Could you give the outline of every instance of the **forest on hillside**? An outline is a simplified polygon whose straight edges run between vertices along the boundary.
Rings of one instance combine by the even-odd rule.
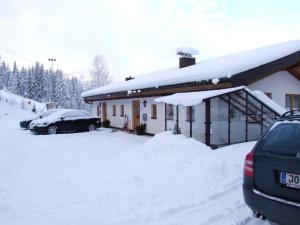
[[[33,65],[27,68],[23,67],[19,68],[15,61],[12,68],[3,60],[0,57],[0,89],[4,89],[16,94],[41,102],[47,102],[52,101],[57,103],[61,108],[86,109],[88,105],[84,103],[81,97],[81,93],[87,89],[98,87],[106,84],[111,81],[104,59],[102,56],[97,55],[92,62],[93,69],[91,72],[91,82],[87,85],[83,85],[82,81],[75,77],[67,78],[64,74],[62,70],[45,69],[42,63],[37,62]]]

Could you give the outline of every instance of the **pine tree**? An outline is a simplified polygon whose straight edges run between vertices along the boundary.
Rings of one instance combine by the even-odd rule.
[[[81,109],[82,107],[82,103],[81,92],[83,91],[82,86],[78,80],[77,78],[73,78],[69,80],[68,79],[69,93],[70,91],[71,103],[71,107],[77,109]]]
[[[23,66],[20,72],[20,85],[19,94],[23,96],[26,96],[26,92],[27,76],[27,71]]]
[[[10,90],[14,93],[19,95],[21,91],[21,77],[18,69],[17,66],[16,62],[14,62],[13,70],[12,72],[12,76],[10,82]]]
[[[32,66],[30,69],[29,67],[27,72],[26,87],[26,91],[27,95],[26,97],[33,99],[34,97],[35,88],[33,87],[35,86],[34,81],[34,69]]]
[[[53,100],[58,103],[59,103],[60,106],[66,108],[70,108],[70,97],[66,83],[65,79],[64,79],[62,71],[57,71],[56,74],[54,84],[54,95]]]

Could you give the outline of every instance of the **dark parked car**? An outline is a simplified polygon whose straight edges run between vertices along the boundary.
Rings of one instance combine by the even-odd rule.
[[[87,112],[82,110],[68,110],[64,109],[54,113],[51,115],[42,119],[36,120],[30,123],[30,130],[37,134],[46,134],[67,133],[72,132],[89,131],[93,131],[101,126],[101,121],[99,117],[93,116]]]
[[[30,129],[29,124],[30,126],[30,123],[34,120],[40,119],[48,116],[55,112],[59,111],[61,109],[49,109],[51,110],[47,110],[39,114],[38,114],[33,117],[26,120],[20,122],[20,127],[26,129]]]
[[[300,112],[298,111],[290,111],[286,113],[277,121],[271,127],[256,145],[252,151],[246,156],[244,170],[244,178],[243,191],[246,204],[250,207],[257,217],[264,219],[268,218],[271,221],[285,225],[300,225]]]

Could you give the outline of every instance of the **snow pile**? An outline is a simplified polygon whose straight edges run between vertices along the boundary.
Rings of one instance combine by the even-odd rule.
[[[114,176],[115,179],[121,179],[120,183],[125,183],[128,188],[128,193],[133,201],[138,204],[131,206],[132,214],[136,220],[140,221],[140,224],[172,224],[176,222],[179,224],[201,224],[228,225],[244,222],[250,217],[251,213],[245,205],[243,199],[241,191],[242,179],[242,172],[244,155],[252,149],[254,143],[249,143],[228,147],[214,151],[205,145],[193,139],[189,139],[182,135],[174,135],[169,132],[165,132],[157,135],[142,146],[125,152],[118,159],[122,173],[122,177]]]
[[[45,103],[38,102],[28,98],[22,97],[24,96],[17,95],[7,91],[1,90],[0,91],[0,102],[9,104],[10,105],[14,107],[18,107],[18,108],[32,111],[33,107],[35,107],[37,112],[39,112],[43,110],[45,106]]]
[[[147,88],[152,88],[167,85],[215,79],[225,78],[256,67],[263,65],[296,52],[300,50],[300,43],[299,39],[294,41],[290,41],[256,49],[234,54],[203,61],[191,66],[179,69],[178,67],[172,68],[137,76],[132,80],[114,83],[82,93],[82,97],[93,96],[93,95],[113,93],[117,92]]]

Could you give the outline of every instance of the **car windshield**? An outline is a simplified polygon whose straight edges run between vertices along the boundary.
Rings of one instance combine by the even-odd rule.
[[[279,124],[268,132],[265,136],[261,142],[258,147],[258,151],[261,152],[269,153],[273,154],[286,155],[295,156],[299,151],[300,153],[300,123],[282,123],[280,124]]]
[[[46,111],[41,113],[40,115],[41,117],[45,117],[50,115],[58,111],[59,110],[48,110]]]

